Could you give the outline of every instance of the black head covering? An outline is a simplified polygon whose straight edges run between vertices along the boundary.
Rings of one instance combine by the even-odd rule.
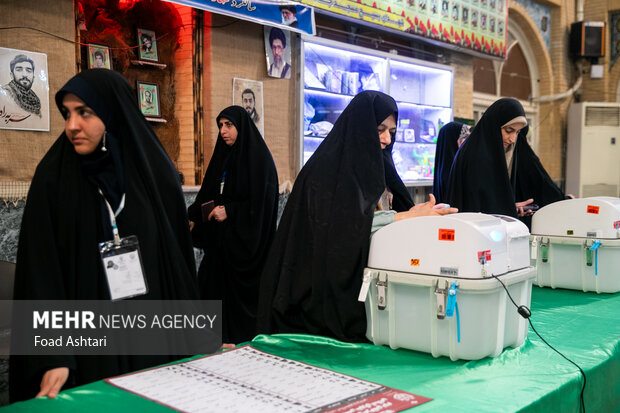
[[[397,113],[396,103],[391,97],[379,92],[366,91],[357,95],[343,111],[331,131],[300,172],[287,203],[263,272],[259,302],[258,332],[302,332],[329,336],[348,341],[363,341],[366,327],[364,304],[357,301],[363,270],[367,261],[371,226],[375,207],[386,185],[383,156],[377,130],[378,125],[390,115]]]
[[[502,98],[491,105],[485,112],[465,142],[458,151],[453,162],[448,181],[448,194],[446,199],[441,201],[458,208],[460,212],[479,212],[506,215],[516,217],[514,186],[515,174],[512,175],[513,183],[509,179],[501,131],[501,127],[516,117],[525,116],[523,108],[517,100],[512,98]],[[513,158],[513,165],[517,162]]]
[[[206,250],[199,272],[201,294],[203,298],[222,300],[224,321],[223,332],[225,341],[236,343],[254,338],[259,281],[263,262],[275,231],[278,202],[278,181],[276,168],[270,152],[249,114],[241,106],[232,106],[223,110],[217,117],[218,124],[221,119],[227,119],[233,123],[237,131],[237,140],[229,147],[219,135],[199,193],[194,203],[189,208],[190,219],[196,223],[192,233],[197,246]],[[200,205],[213,199],[216,205],[225,205],[227,219],[221,223],[213,219],[206,223],[202,222]],[[224,185],[222,195],[219,190],[225,173]]]
[[[457,122],[450,122],[441,127],[439,132],[436,147],[434,171],[433,193],[438,204],[445,201],[447,193],[448,179],[453,160],[458,150],[458,141],[464,124]]]
[[[66,115],[62,102],[67,93],[71,93],[83,100],[97,115],[103,122],[106,128],[105,145],[108,150],[104,151],[102,149],[104,142],[103,138],[93,153],[81,156],[81,161],[84,172],[89,180],[102,191],[114,210],[118,208],[125,190],[120,146],[115,135],[117,126],[114,121],[110,112],[95,90],[84,78],[76,76],[68,81],[56,94],[55,99],[58,108],[66,119]]]
[[[14,293],[15,299],[84,300],[108,300],[109,294],[97,243],[107,240],[106,229],[110,225],[107,216],[102,216],[103,201],[93,181],[102,182],[108,177],[119,180],[109,188],[123,188],[126,195],[124,210],[116,217],[120,236],[136,235],[140,244],[141,256],[149,293],[134,299],[197,299],[194,272],[195,266],[184,201],[177,174],[162,145],[138,108],[134,91],[119,73],[106,69],[90,69],[76,75],[55,97],[59,107],[66,92],[75,93],[91,107],[104,122],[109,133],[116,137],[117,144],[107,148],[112,153],[112,161],[104,161],[103,173],[91,173],[84,165],[84,158],[76,153],[64,132],[59,137],[38,165],[31,184],[23,217],[18,249]],[[33,397],[38,391],[43,371],[63,366],[71,368],[70,380],[64,388],[170,361],[170,356],[133,356],[15,357],[10,362],[10,392],[12,401]],[[122,169],[118,168],[115,159],[122,159]]]
[[[392,209],[398,212],[406,211],[413,207],[414,203],[412,198],[406,187],[399,176],[393,161],[392,155],[392,151],[394,144],[394,136],[392,136],[390,144],[383,149],[384,169],[386,185],[393,194]],[[397,112],[393,114],[396,120],[398,119],[398,114]]]
[[[550,177],[542,165],[539,159],[530,146],[526,138],[528,127],[524,127],[520,132],[515,145],[514,153],[513,172],[516,176],[516,184],[515,193],[517,202],[523,201],[532,198],[534,203],[541,208],[549,204],[562,200],[566,198],[564,194],[557,186]],[[531,216],[522,218],[528,227],[531,227]]]

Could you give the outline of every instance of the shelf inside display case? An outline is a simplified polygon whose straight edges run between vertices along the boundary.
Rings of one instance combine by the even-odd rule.
[[[385,76],[387,63],[385,59],[371,55],[334,48],[306,41],[304,49],[305,66],[304,71],[304,88],[309,89],[316,89],[334,93],[353,96],[363,90],[371,90],[386,91]]]
[[[398,102],[399,115],[398,118],[397,131],[395,137],[395,142],[418,143],[424,144],[429,143],[435,144],[437,141],[438,132],[441,127],[452,119],[452,112],[451,108],[432,106],[416,105]]]
[[[396,60],[390,60],[390,95],[397,101],[421,104],[428,106],[432,106],[451,107],[452,95],[452,72],[448,70],[429,67],[407,63]]]
[[[453,70],[449,67],[369,50],[358,48],[329,41],[312,39],[303,43],[304,62],[302,115],[303,163],[307,161],[331,130],[337,119],[355,95],[364,90],[379,90],[392,96],[397,102],[399,113],[393,155],[397,171],[407,185],[432,184],[436,141],[439,129],[452,119]]]

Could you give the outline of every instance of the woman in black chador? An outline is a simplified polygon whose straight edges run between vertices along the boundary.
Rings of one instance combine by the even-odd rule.
[[[453,160],[460,145],[469,134],[469,126],[458,122],[449,122],[440,129],[438,136],[435,157],[433,188],[433,193],[437,202],[445,202],[447,194],[448,180],[449,175]]]
[[[230,343],[238,343],[252,339],[255,334],[259,279],[265,257],[275,230],[278,204],[278,181],[276,168],[271,155],[260,133],[245,109],[239,106],[232,106],[223,110],[217,117],[219,133],[213,154],[195,202],[189,209],[190,220],[194,223],[192,231],[196,246],[204,249],[205,255],[199,269],[200,294],[203,299],[222,300],[223,318],[223,341]],[[205,209],[203,218],[201,206],[213,200],[214,210]]]
[[[148,292],[132,299],[160,300],[165,299],[197,299],[195,280],[195,266],[184,201],[177,173],[163,147],[136,104],[136,95],[127,82],[119,73],[105,69],[91,69],[80,73],[68,81],[56,95],[56,102],[65,120],[65,129],[38,165],[29,192],[23,218],[18,249],[14,296],[18,300],[107,300],[111,299],[98,247],[100,242],[114,239],[106,199],[115,213],[120,237],[137,235]],[[13,402],[37,395],[55,397],[61,387],[65,388],[171,361],[173,357],[163,356],[12,356],[10,362],[10,395]]]
[[[491,105],[484,114],[456,155],[450,172],[447,202],[463,212],[479,212],[520,217],[528,224],[532,212],[527,209],[530,204],[535,203],[540,206],[563,199],[563,195],[550,179],[531,150],[526,140],[527,122],[523,108],[517,100],[512,98],[502,98]]]
[[[347,341],[365,341],[366,322],[364,305],[357,300],[362,281],[362,273],[367,261],[371,231],[377,205],[382,202],[382,217],[389,215],[391,221],[412,216],[453,212],[431,209],[435,202],[429,202],[400,213],[389,212],[389,201],[397,190],[395,171],[387,171],[394,166],[383,151],[392,143],[398,114],[395,100],[380,92],[365,91],[356,96],[339,117],[331,131],[298,175],[282,216],[274,241],[267,258],[261,281],[258,320],[258,333],[307,333],[328,336]]]
[[[515,161],[515,142],[520,130],[527,125],[524,110],[519,102],[512,98],[502,98],[491,105],[485,112],[467,139],[460,148],[453,162],[448,182],[448,195],[444,201],[464,212],[480,212],[492,214],[501,214],[515,217],[527,214],[520,208],[533,202],[531,199],[525,200],[515,198],[516,175],[514,171]]]

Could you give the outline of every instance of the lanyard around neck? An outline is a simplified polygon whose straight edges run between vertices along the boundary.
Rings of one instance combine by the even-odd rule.
[[[115,245],[120,245],[120,237],[116,222],[116,216],[118,216],[124,207],[125,199],[125,194],[123,194],[120,202],[116,212],[114,212],[110,204],[103,193],[99,187],[99,192],[103,198],[106,205],[108,209],[110,221],[112,228],[114,239]]]

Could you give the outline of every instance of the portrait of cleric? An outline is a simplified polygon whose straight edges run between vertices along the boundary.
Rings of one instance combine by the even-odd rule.
[[[267,58],[268,76],[285,79],[290,79],[292,70],[290,63],[291,54],[290,47],[288,49],[286,44],[290,44],[290,33],[275,27],[271,28],[265,27],[265,43],[267,54]]]
[[[45,54],[5,48],[0,48],[0,129],[9,129],[49,130],[49,109],[47,65],[47,59]]]

